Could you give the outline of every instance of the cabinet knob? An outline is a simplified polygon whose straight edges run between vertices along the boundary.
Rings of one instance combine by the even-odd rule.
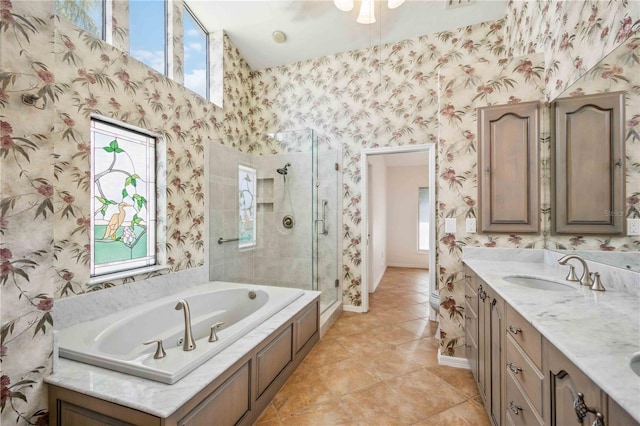
[[[510,325],[509,324],[508,329],[512,334],[516,334],[516,335],[522,332],[522,330],[521,329],[516,327],[512,325]]]
[[[509,407],[512,412],[516,415],[519,415],[520,412],[524,410],[523,409],[515,404],[513,401],[509,401]]]
[[[514,364],[510,362],[508,364],[507,362],[507,367],[515,374],[517,375],[518,373],[522,372],[522,369]]]

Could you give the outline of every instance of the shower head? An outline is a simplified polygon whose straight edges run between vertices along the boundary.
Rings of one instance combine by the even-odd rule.
[[[288,170],[287,170],[291,165],[292,164],[288,163],[282,168],[279,168],[276,170],[278,174],[285,176],[288,174]]]

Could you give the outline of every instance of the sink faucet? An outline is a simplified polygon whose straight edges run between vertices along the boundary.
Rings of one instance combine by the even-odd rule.
[[[182,299],[175,305],[175,310],[184,310],[185,332],[183,342],[183,351],[189,351],[194,350],[196,347],[195,341],[193,340],[191,326],[190,311],[189,306],[186,300]]]
[[[583,273],[581,277],[580,276],[580,281],[581,285],[586,286],[593,286],[593,281],[589,272],[588,267],[585,261],[580,256],[573,254],[565,255],[565,256],[558,260],[558,263],[562,265],[566,265],[568,260],[575,259],[581,262],[583,269]]]

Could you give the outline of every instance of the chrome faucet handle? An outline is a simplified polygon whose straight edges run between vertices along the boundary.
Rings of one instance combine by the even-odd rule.
[[[572,265],[568,265],[570,268],[570,270],[566,278],[567,281],[577,282],[580,281],[575,272],[575,267]]]
[[[591,290],[596,291],[605,291],[605,288],[601,282],[600,277],[600,273],[596,272],[592,275],[594,275],[593,283],[591,287]]]
[[[217,322],[213,324],[210,328],[210,331],[209,342],[215,342],[219,339],[216,333],[216,332],[220,327],[221,326],[225,324],[225,322],[221,321],[222,322]]]
[[[154,355],[154,359],[160,359],[165,357],[166,353],[163,347],[163,344],[161,339],[157,339],[159,340],[154,340],[146,342],[143,342],[144,345],[149,345],[157,342],[157,346],[156,351]]]

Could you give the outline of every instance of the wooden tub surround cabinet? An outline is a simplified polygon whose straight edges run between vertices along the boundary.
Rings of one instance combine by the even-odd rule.
[[[638,295],[630,294],[627,299],[634,299],[616,312],[610,309],[625,297],[623,293],[600,298],[593,310],[586,315],[584,311],[590,309],[591,290],[584,296],[579,285],[565,291],[516,288],[503,278],[513,274],[537,273],[541,275],[561,274],[565,271],[544,264],[466,259],[464,263],[466,356],[487,412],[493,425],[539,426],[592,425],[599,426],[622,425],[639,425],[640,405],[638,379],[626,365],[622,365],[620,353],[636,344],[638,324],[631,324],[623,330],[610,330],[621,335],[612,338],[612,343],[602,342],[600,336],[607,333],[607,323],[600,329],[586,318],[590,315],[597,321],[611,316],[611,322],[619,315],[638,306]],[[625,409],[618,403],[624,399]],[[575,305],[579,312],[572,313]],[[628,339],[628,344],[619,344]],[[574,328],[583,330],[575,333]],[[631,313],[628,320],[633,321]]]
[[[298,312],[286,320],[223,373],[216,377],[166,418],[135,408],[112,402],[76,389],[49,382],[49,398],[50,422],[51,426],[130,425],[187,426],[192,425],[251,425],[256,419],[319,339],[319,295],[307,302]],[[147,382],[154,387],[165,386],[168,392],[174,385],[167,385],[137,378],[138,388]],[[217,355],[199,368],[205,368],[216,359]]]

